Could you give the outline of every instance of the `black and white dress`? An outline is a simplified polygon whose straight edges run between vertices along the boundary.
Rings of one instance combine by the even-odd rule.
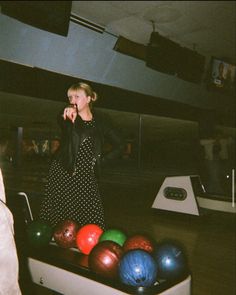
[[[86,137],[81,144],[79,150],[76,160],[76,168],[72,175],[66,171],[58,160],[54,160],[50,168],[45,191],[45,197],[42,204],[39,216],[39,219],[49,222],[53,227],[62,220],[71,219],[77,221],[80,226],[91,223],[99,225],[103,230],[105,227],[103,205],[100,197],[98,185],[94,170],[95,160],[93,152],[93,141],[91,137]],[[90,121],[82,121],[86,128],[95,128],[95,120]]]

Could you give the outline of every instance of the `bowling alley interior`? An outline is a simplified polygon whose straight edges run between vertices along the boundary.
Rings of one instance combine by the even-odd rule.
[[[0,201],[0,235],[1,239],[0,268],[0,294],[13,295],[117,295],[121,294],[204,295],[236,295],[236,243],[235,158],[236,122],[235,118],[236,58],[236,1],[0,1]],[[97,115],[107,119],[108,124],[116,133],[122,147],[115,157],[109,157],[116,149],[115,144],[104,136],[100,156],[109,159],[105,162],[93,158],[100,171],[94,174],[93,165],[90,169],[95,178],[104,212],[105,229],[90,221],[84,225],[68,217],[63,222],[73,220],[73,243],[69,244],[72,233],[65,225],[60,227],[41,221],[39,215],[49,181],[49,171],[62,147],[63,135],[58,119],[69,105],[67,89],[79,82],[89,84],[98,96],[91,109]],[[91,236],[80,234],[86,226],[93,226],[100,232],[90,232]],[[140,277],[131,263],[140,264]],[[108,255],[113,255],[111,264],[107,264]],[[60,233],[61,242],[56,234],[59,227]],[[90,248],[84,251],[83,242]],[[76,211],[77,207],[70,204],[70,208]],[[92,238],[94,245],[88,244]],[[81,114],[78,108],[77,117]]]

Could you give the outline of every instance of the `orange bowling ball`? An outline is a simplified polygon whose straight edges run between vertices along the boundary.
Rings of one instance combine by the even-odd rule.
[[[99,241],[99,239],[103,231],[98,225],[94,224],[88,224],[86,225],[85,225],[78,230],[76,238],[76,243],[79,250],[84,254],[89,255],[89,254],[94,247]]]

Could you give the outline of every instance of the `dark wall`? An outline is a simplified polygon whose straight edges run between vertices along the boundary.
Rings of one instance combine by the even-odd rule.
[[[98,100],[97,107],[105,108],[136,113],[156,115],[166,117],[176,118],[193,121],[199,121],[202,126],[207,126],[208,118],[212,117],[214,112],[214,124],[220,124],[230,126],[235,126],[234,118],[235,118],[233,111],[231,115],[223,110],[220,112],[216,112],[213,110],[197,108],[189,105],[161,98],[126,90],[123,89],[73,77],[57,73],[34,67],[30,67],[2,60],[0,60],[0,76],[2,77],[0,81],[0,91],[44,99],[65,102],[67,101],[66,94],[66,90],[73,84],[79,81],[83,81],[89,83],[99,95],[102,99]]]

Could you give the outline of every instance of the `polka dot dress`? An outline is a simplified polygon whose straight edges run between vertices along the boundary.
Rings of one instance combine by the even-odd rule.
[[[45,191],[45,198],[42,204],[39,216],[40,220],[49,221],[54,226],[59,222],[66,219],[72,219],[78,222],[82,226],[86,224],[93,223],[97,224],[103,229],[105,229],[103,206],[100,196],[97,181],[94,172],[95,159],[93,155],[93,142],[91,137],[86,137],[82,143],[76,159],[76,169],[72,175],[65,170],[58,161],[54,160],[50,168],[48,179]],[[83,121],[83,124],[86,124],[86,128],[94,128],[95,124],[94,120],[90,121]]]

